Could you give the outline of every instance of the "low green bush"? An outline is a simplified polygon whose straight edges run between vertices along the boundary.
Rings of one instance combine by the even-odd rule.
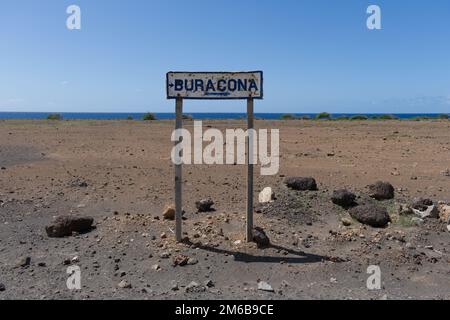
[[[144,113],[143,120],[146,121],[152,121],[157,120],[156,116],[154,115],[156,114],[150,113],[146,113],[145,115]]]
[[[394,115],[384,114],[386,115],[382,115],[378,116],[378,119],[381,120],[394,120],[398,119],[398,117]]]
[[[346,116],[340,116],[332,119],[338,121],[343,121],[350,120],[350,117]]]
[[[327,119],[327,120],[331,118],[331,114],[330,114],[326,112],[322,112],[316,115],[316,119],[320,120],[324,120]]]
[[[63,118],[61,114],[49,114],[47,117],[48,120],[62,120]]]
[[[283,120],[293,120],[297,118],[294,115],[290,114],[284,114],[282,115],[281,115],[280,119]]]
[[[357,115],[353,116],[349,119],[352,120],[368,120],[369,118],[367,116],[363,115]]]

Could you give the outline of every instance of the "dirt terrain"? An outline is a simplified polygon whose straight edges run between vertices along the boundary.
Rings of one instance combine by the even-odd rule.
[[[255,225],[263,228],[271,240],[271,246],[262,250],[244,241],[246,198],[246,167],[238,165],[205,165],[185,166],[183,173],[183,205],[186,212],[183,229],[188,240],[181,244],[174,242],[174,222],[162,219],[163,208],[173,202],[174,168],[170,159],[173,121],[0,121],[0,283],[5,287],[0,292],[0,299],[450,299],[450,237],[445,220],[427,218],[420,224],[411,217],[398,216],[398,204],[408,204],[416,197],[429,198],[443,206],[450,202],[450,121],[256,121],[257,128],[280,129],[280,173],[274,176],[259,176],[259,167],[255,171],[255,204],[260,190],[272,186],[277,198],[274,203],[256,206]],[[349,217],[348,211],[330,202],[331,192],[345,187],[357,194],[357,203],[375,203],[388,209],[392,222],[387,228],[373,228],[354,221],[345,227],[340,219]],[[95,220],[95,229],[87,233],[64,238],[48,238],[45,228],[56,215],[91,215]],[[378,202],[368,196],[367,186],[379,180],[390,182],[395,188],[395,199]],[[319,191],[295,191],[287,188],[283,182],[288,176],[315,177]],[[382,289],[370,291],[366,288],[367,269],[372,264],[381,268]],[[69,264],[81,267],[82,290],[68,290],[66,283]],[[243,127],[245,121],[224,120],[203,122],[218,129]],[[198,213],[194,202],[210,197],[214,202],[215,212]],[[183,256],[190,258],[186,266],[173,266],[175,260]],[[258,290],[260,280],[272,286],[273,292]],[[192,129],[192,121],[187,121],[185,126]]]

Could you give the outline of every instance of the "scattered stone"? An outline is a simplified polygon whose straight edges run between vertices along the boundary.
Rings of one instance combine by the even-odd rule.
[[[411,206],[414,209],[421,211],[426,211],[429,207],[434,205],[434,203],[432,200],[428,199],[420,198],[415,198]]]
[[[73,263],[78,263],[80,260],[78,256],[76,256],[72,258],[71,261]]]
[[[424,219],[416,217],[413,217],[411,220],[411,222],[418,226],[423,224],[424,223]]]
[[[188,265],[196,265],[198,262],[198,260],[194,258],[189,258],[187,262]]]
[[[204,287],[211,288],[215,286],[214,282],[212,280],[208,279],[209,280],[206,280],[204,284],[206,286]]]
[[[17,259],[15,265],[17,266],[15,267],[20,267],[24,268],[30,266],[31,262],[31,257],[21,257]]]
[[[258,282],[258,290],[263,291],[270,292],[274,292],[274,290],[271,285],[266,282],[262,281]]]
[[[40,267],[46,267],[46,263],[44,262],[39,262],[38,265]]]
[[[439,212],[436,206],[434,205],[432,206],[430,206],[426,211],[422,211],[414,209],[413,210],[416,215],[423,219],[426,218],[439,218]]]
[[[116,273],[116,275],[122,278],[125,276],[126,276],[126,272],[122,270],[118,270]]]
[[[159,256],[161,257],[159,258],[166,259],[170,258],[171,254],[168,252],[162,252]]]
[[[93,226],[94,219],[92,217],[76,216],[58,216],[54,221],[54,222],[46,227],[46,232],[49,237],[60,238],[70,236],[74,233],[84,233],[92,230]]]
[[[447,222],[447,224],[450,224],[450,205],[443,205],[440,209],[440,217],[442,221]]]
[[[449,233],[450,231],[450,223],[448,226],[447,224],[447,229]]]
[[[259,227],[255,227],[253,230],[253,240],[257,245],[258,248],[265,248],[269,246],[270,244],[270,240],[263,229]]]
[[[385,227],[391,221],[388,213],[386,209],[375,205],[369,204],[370,205],[365,205],[352,208],[349,212],[352,217],[357,220],[361,223],[374,227],[380,228],[381,227]]]
[[[189,258],[190,257],[181,254],[174,257],[173,258],[173,266],[186,266],[188,264]]]
[[[263,189],[259,195],[259,203],[269,203],[274,201],[275,199],[275,194],[273,191],[271,187],[267,187]]]
[[[344,226],[348,226],[347,227],[352,225],[352,220],[348,218],[342,218],[341,221]]]
[[[124,280],[121,281],[118,285],[118,287],[124,289],[128,289],[132,288],[132,286],[128,281],[124,279]]]
[[[314,178],[310,177],[289,177],[284,181],[288,188],[289,188],[300,191],[318,191],[317,184]]]
[[[0,283],[0,292],[2,292],[6,290],[6,286],[2,283]]]
[[[161,267],[157,264],[153,265],[152,266],[152,270],[157,271],[161,270]]]
[[[414,214],[414,212],[410,206],[406,204],[399,204],[398,208],[398,212],[400,216],[408,216]]]
[[[450,169],[445,169],[447,170],[443,170],[441,173],[442,175],[446,177],[450,177]]]
[[[405,246],[407,249],[414,250],[417,248],[409,242],[407,242]]]
[[[187,285],[185,289],[186,292],[189,293],[198,293],[206,291],[206,288],[202,286],[200,286],[197,282],[193,281]]]
[[[345,189],[341,189],[339,190],[335,190],[332,195],[331,199],[333,203],[342,207],[347,208],[354,206],[355,204],[356,195],[353,193]]]
[[[193,288],[199,286],[199,284],[197,282],[193,281],[191,282],[186,286],[186,290],[190,289],[188,288]]]
[[[386,200],[393,199],[394,197],[395,190],[393,186],[388,182],[386,182],[378,181],[378,182],[368,186],[370,192],[369,196],[377,200]]]
[[[166,206],[163,212],[163,218],[167,220],[173,220],[175,219],[176,209],[175,211],[175,206],[171,205],[167,206]]]
[[[195,202],[198,212],[208,212],[213,211],[212,205],[213,207],[214,203],[211,199],[205,199]]]
[[[82,188],[86,188],[88,187],[88,183],[85,181],[80,181],[78,184],[78,186]]]
[[[177,282],[173,280],[172,282],[171,280],[171,285],[170,289],[173,291],[177,291],[179,290],[179,286]]]
[[[439,217],[439,211],[436,205],[434,205],[433,201],[429,199],[417,198],[419,199],[415,199],[412,205],[412,209],[414,213],[414,214],[423,219],[428,218],[434,218],[438,219]]]

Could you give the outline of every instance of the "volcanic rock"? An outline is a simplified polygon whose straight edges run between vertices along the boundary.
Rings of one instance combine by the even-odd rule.
[[[46,227],[46,232],[49,237],[60,238],[70,236],[74,233],[84,233],[92,230],[93,226],[94,219],[92,217],[74,216],[58,216],[54,221],[54,222]]]
[[[173,259],[173,266],[186,266],[188,264],[189,258],[188,256],[183,255],[179,254],[181,255],[174,256]]]
[[[369,185],[370,197],[371,197],[377,200],[386,200],[393,199],[394,197],[395,190],[393,186],[388,182],[385,182],[379,181],[371,185]]]
[[[364,205],[352,208],[349,212],[352,217],[357,220],[361,223],[374,227],[381,228],[386,226],[390,222],[390,218],[388,213],[385,208],[374,205]]]
[[[258,227],[255,227],[253,230],[253,240],[257,245],[258,248],[264,248],[269,246],[270,244],[270,240],[262,228]]]
[[[132,285],[126,280],[122,280],[118,285],[119,288],[128,289],[132,288]]]
[[[27,257],[29,256],[25,257],[21,257],[17,259],[15,263],[16,267],[20,267],[24,268],[30,266],[31,262],[31,257]]]
[[[267,203],[272,202],[275,198],[275,194],[272,189],[273,188],[267,187],[263,189],[259,195],[259,203]]]
[[[198,210],[198,212],[208,212],[213,211],[212,207],[214,204],[214,202],[210,199],[204,199],[196,202],[196,207]]]
[[[415,198],[411,206],[414,209],[421,211],[426,211],[429,207],[434,205],[433,201],[429,199],[419,198]]]
[[[163,218],[167,220],[174,220],[176,212],[175,207],[174,205],[168,205],[170,206],[166,206],[163,212]]]
[[[274,290],[271,285],[266,282],[262,281],[258,282],[258,290],[263,291],[270,292],[274,292]]]
[[[355,205],[355,203],[356,195],[353,193],[345,189],[341,189],[333,192],[331,199],[333,203],[342,207],[347,208]]]
[[[289,188],[300,191],[318,191],[317,184],[314,178],[310,177],[289,177],[284,181],[288,188]]]

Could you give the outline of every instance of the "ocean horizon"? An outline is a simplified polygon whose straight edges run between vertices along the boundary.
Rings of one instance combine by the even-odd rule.
[[[133,112],[129,113],[121,112],[0,112],[0,119],[29,119],[34,120],[41,119],[45,119],[51,114],[57,114],[61,115],[63,119],[70,120],[122,120],[130,118],[130,117],[135,120],[140,120],[146,113],[139,113]],[[241,119],[246,117],[246,113],[204,113],[198,112],[190,113],[188,112],[184,115],[188,115],[195,119]],[[319,113],[255,113],[256,118],[267,120],[278,120],[284,115],[291,115],[295,117],[306,117],[315,118]],[[394,116],[400,119],[408,119],[420,117],[426,117],[435,118],[443,113],[391,113],[390,115]],[[362,116],[373,117],[383,115],[388,115],[385,113],[330,113],[332,118]],[[155,112],[154,114],[159,120],[175,119],[175,113],[161,113]]]

